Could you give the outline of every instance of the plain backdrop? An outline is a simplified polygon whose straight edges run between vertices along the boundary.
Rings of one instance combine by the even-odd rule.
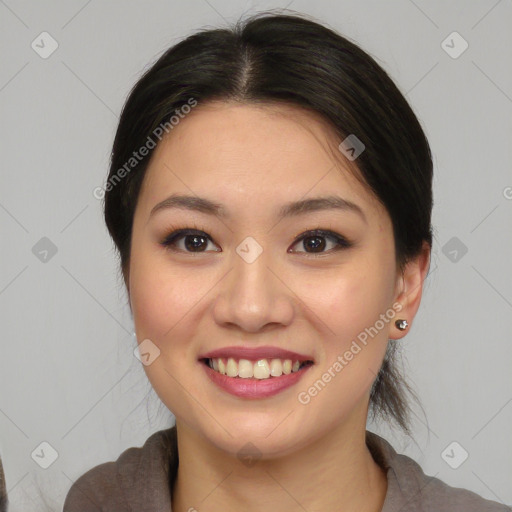
[[[0,223],[1,227],[0,308],[2,336],[0,363],[0,445],[12,512],[45,510],[37,489],[41,488],[51,509],[60,510],[69,486],[85,471],[102,462],[116,459],[125,448],[141,445],[154,432],[171,425],[173,419],[149,385],[140,362],[132,355],[136,344],[127,299],[118,273],[116,257],[102,218],[101,205],[92,190],[104,184],[115,129],[125,97],[139,76],[165,49],[199,28],[224,26],[257,11],[286,7],[312,16],[358,43],[390,73],[415,110],[431,143],[435,164],[433,225],[435,229],[432,263],[419,313],[410,332],[403,341],[404,368],[424,407],[414,409],[414,441],[380,424],[367,426],[388,439],[398,451],[414,458],[428,474],[497,501],[512,504],[512,269],[512,70],[512,3],[505,0],[452,1],[396,0],[387,2],[354,0],[278,1],[189,0],[173,1],[7,1],[0,1],[0,110],[1,126]],[[456,461],[468,456],[455,470],[447,462],[446,452]]]

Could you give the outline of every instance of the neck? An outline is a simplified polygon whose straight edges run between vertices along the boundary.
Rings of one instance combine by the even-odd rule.
[[[380,512],[386,495],[387,481],[385,472],[373,459],[365,443],[365,422],[356,429],[353,424],[339,425],[321,438],[285,457],[267,460],[260,459],[257,463],[248,467],[235,458],[218,449],[201,436],[177,420],[179,466],[172,494],[172,512],[184,512],[198,510],[205,512],[227,512],[243,510],[247,512],[254,512],[272,508],[285,512],[295,512],[299,509],[307,510],[356,511]]]

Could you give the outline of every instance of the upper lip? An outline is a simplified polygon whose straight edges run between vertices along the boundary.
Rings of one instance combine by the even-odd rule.
[[[199,359],[203,359],[226,358],[256,360],[263,359],[280,359],[284,360],[289,359],[301,362],[310,361],[314,362],[313,357],[288,350],[270,346],[252,347],[234,346],[232,347],[224,347],[210,351],[199,356]]]

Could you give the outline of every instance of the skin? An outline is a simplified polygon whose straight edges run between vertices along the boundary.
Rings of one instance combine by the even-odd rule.
[[[134,218],[131,255],[127,284],[138,341],[150,339],[161,353],[145,370],[156,393],[176,418],[180,461],[171,509],[180,512],[195,508],[202,511],[258,511],[272,507],[284,511],[309,510],[380,511],[388,488],[385,472],[375,463],[364,441],[370,389],[383,360],[388,341],[406,335],[393,324],[397,318],[406,318],[410,326],[418,309],[429,262],[429,245],[400,274],[397,269],[391,220],[384,207],[349,171],[350,164],[336,148],[340,142],[318,116],[292,106],[213,103],[196,106],[155,149],[140,192]],[[199,355],[215,348],[237,345],[250,346],[274,345],[312,356],[315,363],[297,384],[273,397],[253,400],[231,396],[211,382],[198,360]],[[306,406],[298,401],[297,394],[308,389],[350,346],[353,340],[397,302],[402,309]],[[357,204],[363,210],[365,219],[353,211],[327,210],[306,213],[278,221],[277,212],[284,203],[333,193]],[[150,217],[151,208],[173,193],[204,197],[222,204],[231,216],[225,220],[200,212],[174,208],[161,210]],[[354,246],[337,251],[331,238],[320,239],[327,244],[321,256],[302,241],[294,243],[298,235],[317,228],[334,231],[352,241]],[[160,243],[177,228],[199,229],[211,237],[198,252],[188,252],[182,236],[174,252]],[[261,255],[250,265],[236,253],[236,247],[249,235],[264,249]],[[256,465],[242,465],[236,454],[249,441],[262,453]]]

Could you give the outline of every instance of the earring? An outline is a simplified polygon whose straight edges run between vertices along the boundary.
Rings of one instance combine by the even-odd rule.
[[[408,326],[409,325],[407,321],[405,320],[397,320],[395,323],[396,327],[400,330],[405,330]]]

